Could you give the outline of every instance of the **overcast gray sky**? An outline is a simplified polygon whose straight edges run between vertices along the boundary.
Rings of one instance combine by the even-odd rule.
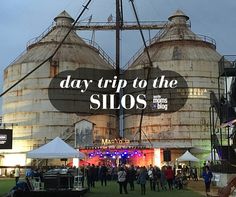
[[[3,71],[19,54],[25,50],[26,44],[29,40],[41,34],[52,22],[55,16],[56,16],[65,9],[74,19],[78,15],[86,1],[84,0],[28,0],[1,0],[0,13],[0,44],[0,88],[2,88]],[[166,21],[175,10],[180,9],[184,11],[190,18],[192,26],[192,30],[196,33],[206,35],[215,39],[217,43],[217,49],[220,54],[236,54],[236,0],[145,0],[135,0],[140,20],[149,20]],[[87,18],[92,14],[93,16],[92,21],[107,21],[108,16],[111,14],[115,17],[115,0],[93,0],[88,9],[82,18]],[[133,32],[122,32],[122,53],[121,60],[123,66],[142,45],[139,33],[135,31]],[[96,42],[101,45],[106,52],[113,58],[115,53],[114,36],[114,32],[98,32],[95,34]],[[130,4],[129,0],[123,0],[124,4],[124,20],[134,20],[134,16]],[[82,37],[91,38],[91,32],[77,32]],[[156,31],[151,34],[154,35]]]

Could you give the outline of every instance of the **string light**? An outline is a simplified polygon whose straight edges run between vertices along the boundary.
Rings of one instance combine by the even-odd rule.
[[[134,150],[133,152],[133,150],[127,151],[128,150],[119,151],[115,150],[117,151],[111,151],[107,150],[102,152],[101,150],[95,150],[94,152],[90,153],[89,154],[89,158],[92,158],[100,155],[101,158],[110,158],[114,159],[118,157],[119,158],[131,158],[136,156],[140,157],[145,156],[141,151]]]

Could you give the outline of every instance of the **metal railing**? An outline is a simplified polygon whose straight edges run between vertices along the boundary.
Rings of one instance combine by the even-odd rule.
[[[163,28],[165,29],[159,31],[151,40],[152,41],[148,40],[147,39],[146,44],[150,46],[155,43],[161,40],[162,41],[182,40],[189,40],[202,41],[210,44],[214,46],[216,46],[216,42],[213,38],[203,35],[198,34],[192,35],[173,35],[166,37],[164,37],[165,33],[168,31],[169,27],[170,26],[166,24],[166,28]],[[124,67],[124,70],[129,68],[132,63],[144,52],[144,46],[142,46],[132,57],[126,64]]]
[[[219,66],[219,72],[220,76],[236,76],[236,55],[224,55],[226,56],[222,56],[222,58],[220,60],[218,64]]]
[[[112,58],[100,47],[97,43],[93,41],[88,39],[82,38],[87,44],[95,48],[98,52],[100,56],[103,59],[109,64],[113,67],[114,67],[115,69],[116,65]],[[39,42],[54,29],[52,28],[55,27],[55,23],[52,23],[41,35],[32,39],[28,41],[26,47],[28,48],[30,46]],[[22,56],[28,51],[26,50],[25,50],[10,63],[10,65],[13,64]],[[55,36],[53,36],[56,42],[59,37]]]
[[[29,46],[38,42],[44,38],[51,30],[52,32],[52,30],[55,25],[54,21],[49,27],[44,30],[42,34],[29,40],[26,45],[26,49],[22,52],[11,62],[10,63],[9,65],[12,65],[13,64],[21,57],[26,53]]]
[[[236,55],[225,55],[220,59],[219,64],[220,64],[225,68],[236,68]]]
[[[151,40],[147,40],[146,43],[147,46],[149,46],[156,42],[164,36],[168,29],[168,23],[166,23],[163,28],[163,29],[158,32]],[[123,69],[125,70],[128,69],[131,64],[144,52],[145,47],[143,45],[131,58],[126,64]]]
[[[102,21],[98,22],[90,22],[78,21],[80,22],[76,23],[76,26],[85,25],[116,25],[116,22],[115,21],[107,22]],[[163,24],[167,23],[167,21],[140,21],[140,24]],[[123,22],[124,26],[125,24],[130,25],[137,25],[137,21],[125,21]]]
[[[75,27],[76,30],[115,30],[116,28],[116,22],[113,21],[109,22],[91,22],[85,21],[87,22],[81,21],[77,23]],[[165,21],[140,21],[141,27],[144,29],[162,29],[163,27],[167,22]],[[138,30],[139,28],[139,27],[136,21],[125,21],[120,27],[121,30]]]
[[[16,58],[11,61],[9,65],[12,65],[18,60],[25,54],[26,54],[27,50],[26,48],[24,51],[19,54]]]
[[[73,128],[67,128],[65,131],[60,134],[60,138],[64,140],[65,141],[67,141],[71,136],[75,134],[75,129]]]
[[[88,45],[93,47],[98,50],[100,56],[109,64],[113,67],[115,68],[116,66],[116,64],[113,60],[100,46],[101,45],[99,45],[95,42],[91,40],[84,38],[82,38]]]
[[[55,25],[54,21],[49,27],[44,30],[42,34],[36,37],[31,39],[27,42],[26,47],[27,48],[31,45],[36,43],[43,39],[48,33],[52,31],[54,26],[55,26]]]
[[[201,41],[209,43],[215,46],[216,46],[216,41],[212,38],[211,37],[199,34],[190,35],[184,34],[180,35],[171,35],[161,40],[163,41],[178,40],[190,40]]]

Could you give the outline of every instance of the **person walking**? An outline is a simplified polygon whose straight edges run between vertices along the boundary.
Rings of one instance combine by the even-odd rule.
[[[124,193],[123,192],[123,188],[126,195],[127,193],[128,195],[127,188],[127,183],[126,176],[127,174],[124,168],[122,167],[121,167],[118,172],[118,176],[119,190],[120,194]]]
[[[212,180],[213,175],[209,167],[210,166],[205,166],[205,170],[203,172],[202,176],[204,180],[205,186],[205,190],[207,195],[209,191],[210,193],[211,178]]]
[[[148,176],[147,169],[144,167],[142,167],[140,171],[140,173],[138,179],[139,184],[140,182],[141,188],[141,195],[145,195],[146,193],[146,180]]]
[[[15,183],[17,184],[19,180],[20,176],[20,170],[18,165],[17,165],[14,170]]]

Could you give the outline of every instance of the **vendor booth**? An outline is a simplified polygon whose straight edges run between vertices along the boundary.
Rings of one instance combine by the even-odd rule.
[[[87,191],[86,189],[81,187],[77,187],[78,185],[78,177],[79,177],[77,169],[59,168],[61,169],[52,169],[48,171],[43,174],[43,185],[40,179],[36,181],[34,179],[28,178],[26,180],[28,187],[28,191],[17,191],[15,196],[50,196],[54,195],[59,196],[79,196]],[[58,137],[37,149],[27,152],[27,158],[40,159],[58,159],[75,158],[82,159],[86,156],[84,154],[76,150],[62,140]]]

